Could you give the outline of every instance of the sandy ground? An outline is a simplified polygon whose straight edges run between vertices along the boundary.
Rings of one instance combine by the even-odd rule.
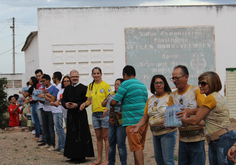
[[[37,146],[37,142],[33,141],[34,136],[29,131],[21,132],[12,131],[6,132],[1,131],[0,136],[0,165],[23,165],[27,164],[34,165],[53,165],[68,164],[72,164],[65,161],[68,159],[62,155],[60,155],[56,152],[46,150],[48,149],[43,149]],[[145,146],[144,155],[144,160],[146,165],[152,165],[156,164],[154,156],[152,137],[152,134],[150,130],[148,130]],[[91,129],[92,138],[95,152],[95,158],[87,158],[86,162],[80,164],[88,165],[95,161],[96,161],[97,156],[96,143],[95,134],[93,129]],[[128,152],[128,165],[134,164],[133,155],[129,150],[128,144],[127,146]],[[176,163],[177,165],[178,146],[177,142],[176,144],[175,151],[175,155]],[[116,164],[120,164],[118,152],[117,151],[116,158]],[[236,127],[236,122],[233,122],[232,125]],[[206,155],[208,150],[207,143],[206,145]],[[208,164],[208,154],[207,157],[206,164]],[[102,154],[105,155],[105,152]]]

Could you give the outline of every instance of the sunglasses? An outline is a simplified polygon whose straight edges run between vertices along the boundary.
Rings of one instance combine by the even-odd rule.
[[[199,80],[198,85],[202,85],[200,86],[205,87],[208,83],[204,81],[200,81]]]

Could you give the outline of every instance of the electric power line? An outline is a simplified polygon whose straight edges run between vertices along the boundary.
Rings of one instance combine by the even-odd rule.
[[[12,49],[14,48],[10,49],[4,52],[0,53],[0,56],[12,50],[14,50]],[[16,46],[15,47],[15,48],[25,43],[26,42],[24,42],[20,44]]]
[[[9,20],[6,25],[4,27],[0,32],[1,33],[6,27],[9,23]]]

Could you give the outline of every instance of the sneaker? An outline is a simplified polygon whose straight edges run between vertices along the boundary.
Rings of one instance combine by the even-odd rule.
[[[49,151],[53,151],[55,148],[56,147],[50,146],[51,147],[47,150]]]
[[[49,148],[51,146],[47,144],[42,146],[40,147],[42,148]]]
[[[64,149],[60,149],[60,152],[59,150],[58,154],[63,155],[64,153]]]
[[[39,144],[37,145],[39,146],[45,146],[47,144],[44,142]]]
[[[58,148],[55,149],[51,151],[60,151],[60,149]]]
[[[31,133],[33,136],[35,134],[35,130],[34,129]]]

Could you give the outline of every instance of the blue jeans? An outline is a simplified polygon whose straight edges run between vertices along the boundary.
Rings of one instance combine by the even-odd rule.
[[[228,151],[235,142],[236,140],[236,134],[234,130],[232,130],[220,136],[221,137],[217,140],[211,141],[209,144],[209,151],[208,153],[209,157],[209,161],[210,165],[234,165],[234,163],[228,159],[227,155]]]
[[[38,111],[37,113],[38,109],[38,103],[34,103],[36,104],[30,104],[31,108],[31,114],[33,118],[34,122],[35,132],[35,137],[38,138],[40,137],[40,125],[38,115]]]
[[[156,136],[153,135],[153,141],[155,157],[156,163],[159,165],[175,165],[174,154],[175,146],[177,135],[177,130],[169,133],[167,133],[162,135]]]
[[[43,108],[39,108],[41,109],[38,109],[38,115],[40,126],[41,131],[42,135],[42,140],[45,141],[46,141],[46,138],[44,134],[43,124],[42,115]]]
[[[179,146],[178,161],[178,165],[205,165],[205,161],[206,157],[205,154],[205,150],[204,146],[205,144],[205,140],[201,140],[203,141],[193,142],[183,142],[179,141]]]
[[[43,110],[42,112],[43,126],[45,136],[46,140],[45,142],[49,145],[50,145],[54,147],[55,147],[55,134],[54,129],[53,116],[51,111],[45,111]]]
[[[109,124],[108,132],[109,148],[109,165],[113,165],[115,164],[116,150],[116,143],[118,148],[120,159],[120,161],[122,165],[127,165],[127,157],[126,140],[126,128],[121,125],[115,126],[113,126]]]
[[[61,113],[53,113],[53,120],[55,125],[57,136],[58,134],[58,148],[60,149],[64,149],[65,143],[65,133],[63,127],[63,114]]]

